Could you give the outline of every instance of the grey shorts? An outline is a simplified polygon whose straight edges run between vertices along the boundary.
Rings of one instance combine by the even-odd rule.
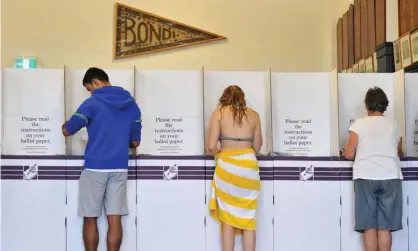
[[[402,181],[398,179],[386,180],[372,180],[358,179],[354,181],[355,203],[355,226],[354,230],[361,233],[368,229],[373,229],[395,231],[402,230],[403,197],[402,194]]]
[[[99,172],[87,170],[83,170],[79,180],[79,205],[78,209],[80,217],[99,217],[102,213],[103,205],[105,210],[106,215],[128,215],[127,194],[127,184],[128,172]]]

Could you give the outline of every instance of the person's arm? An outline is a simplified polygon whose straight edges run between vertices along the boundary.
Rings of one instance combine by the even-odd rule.
[[[258,114],[256,113],[255,112],[256,118],[256,123],[253,140],[253,150],[254,148],[255,152],[259,152],[263,144],[263,141],[261,127],[261,122]]]
[[[142,116],[141,111],[138,106],[136,112],[135,110],[134,120],[132,121],[130,135],[130,143],[129,148],[135,148],[139,147],[141,141],[142,125]]]
[[[359,140],[360,128],[361,123],[359,121],[356,121],[350,126],[349,131],[349,136],[344,153],[344,157],[349,160],[353,160],[355,159],[356,151],[358,144]]]
[[[397,151],[399,159],[403,158],[403,146],[402,133],[397,122],[395,120],[395,129],[396,135],[399,139],[397,149]]]
[[[208,153],[215,156],[218,152],[219,151],[217,146],[220,135],[220,125],[221,113],[219,109],[218,109],[212,114],[211,121],[210,119],[209,131],[207,139],[207,149]]]
[[[398,145],[398,153],[399,159],[403,158],[403,152],[402,145],[403,145],[402,141],[402,137],[400,137]]]
[[[83,127],[87,126],[89,122],[92,118],[92,109],[89,104],[88,100],[85,100],[80,106],[75,113],[71,116],[69,120],[62,125],[62,132],[65,137],[67,137],[73,135],[83,128]]]
[[[354,160],[357,146],[358,144],[358,135],[354,131],[350,131],[349,138],[347,143],[346,148],[344,152],[344,157],[349,160]]]
[[[62,126],[62,133],[64,137],[66,137],[71,136],[71,135],[66,128],[67,122],[65,122]]]
[[[344,157],[349,160],[354,160],[354,159],[356,155],[357,145],[358,145],[359,137],[361,129],[361,125],[362,125],[361,121],[354,121],[354,122],[350,127],[348,130],[349,130],[350,134],[348,137],[347,145],[345,146]]]

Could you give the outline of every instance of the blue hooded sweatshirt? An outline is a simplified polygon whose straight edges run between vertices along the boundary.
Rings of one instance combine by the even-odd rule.
[[[85,100],[66,124],[66,128],[71,136],[85,126],[87,127],[88,137],[88,141],[84,158],[84,168],[89,169],[108,169],[128,169],[129,153],[129,146],[131,141],[141,141],[141,131],[142,127],[141,120],[141,112],[136,102],[129,92],[120,87],[112,86],[106,86],[93,91],[92,96]]]

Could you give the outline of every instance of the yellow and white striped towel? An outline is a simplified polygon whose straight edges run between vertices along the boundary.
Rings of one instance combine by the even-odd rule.
[[[212,186],[211,197],[209,205],[210,215],[219,222],[229,225],[235,228],[237,234],[241,234],[243,230],[256,230],[256,210],[258,205],[257,200],[260,189],[260,179],[258,163],[253,149],[239,149],[229,150],[220,151],[216,157],[216,166]]]

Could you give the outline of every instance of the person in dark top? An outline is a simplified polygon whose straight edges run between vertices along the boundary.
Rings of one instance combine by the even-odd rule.
[[[85,126],[87,128],[88,140],[84,157],[84,167],[79,182],[79,216],[84,217],[83,236],[86,251],[97,251],[99,240],[97,224],[97,218],[102,214],[103,206],[107,216],[109,228],[107,238],[107,251],[119,251],[122,240],[122,228],[121,217],[128,214],[127,197],[127,187],[129,152],[129,148],[135,148],[139,146],[141,139],[141,111],[136,102],[129,92],[120,87],[112,86],[105,71],[98,68],[89,68],[85,74],[82,85],[92,94],[80,106],[67,122],[62,127],[62,132],[65,137],[73,135]]]

